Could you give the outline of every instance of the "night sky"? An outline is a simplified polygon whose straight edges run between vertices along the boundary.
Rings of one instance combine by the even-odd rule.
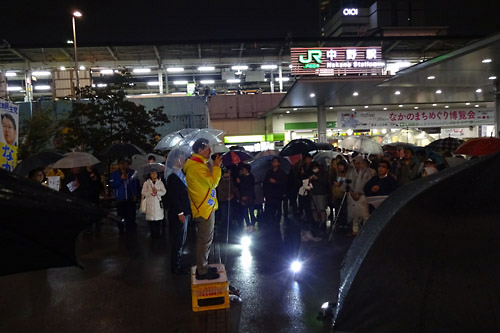
[[[0,22],[0,39],[5,39],[14,46],[52,46],[63,45],[68,39],[72,39],[71,16],[73,9],[79,9],[85,17],[76,20],[79,45],[144,44],[167,42],[218,41],[229,39],[284,39],[287,33],[291,33],[294,39],[306,38],[315,40],[319,35],[319,19],[318,0],[180,0],[132,1],[128,0],[116,1],[74,0],[30,1],[24,2],[20,1],[4,0],[2,6],[2,18]],[[426,24],[431,25],[450,26],[449,35],[487,35],[500,31],[500,21],[497,17],[500,9],[500,1],[472,0],[453,1],[449,0],[425,1]]]

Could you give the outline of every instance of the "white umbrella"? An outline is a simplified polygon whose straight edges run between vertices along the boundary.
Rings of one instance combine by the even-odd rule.
[[[162,156],[157,154],[149,153],[147,154],[137,154],[132,156],[132,160],[131,163],[130,168],[134,170],[138,170],[138,168],[143,166],[148,163],[148,157],[150,156],[154,156],[155,158],[155,163],[161,163],[165,161],[165,157]]]
[[[401,142],[414,144],[418,146],[426,146],[435,140],[435,139],[424,131],[417,130],[412,128],[407,129],[402,129],[395,132],[392,132],[385,135],[382,140],[382,145],[389,144],[396,142]]]
[[[215,153],[221,153],[221,154],[231,151],[223,144],[222,143],[214,145],[212,152]]]
[[[178,169],[182,170],[183,167],[187,158],[189,158],[192,153],[191,145],[183,144],[185,145],[180,145],[171,150],[167,157],[165,165],[165,171],[164,176],[166,180],[170,174]]]
[[[336,158],[340,153],[335,151],[323,151],[316,153],[313,157],[313,161],[317,161],[321,165],[323,166],[324,170],[329,170],[330,164],[332,159]]]
[[[183,129],[169,134],[160,140],[160,141],[155,148],[155,150],[170,150],[179,145],[186,144],[193,145],[196,140],[200,138],[204,138],[208,140],[213,149],[217,145],[224,143],[221,137],[224,133],[222,130],[206,128],[202,129],[193,129],[189,128],[187,129]]]
[[[223,130],[215,129],[205,128],[203,129],[199,129],[198,131],[188,134],[185,139],[187,143],[191,146],[193,145],[195,141],[201,138],[207,139],[213,151],[213,148],[218,145],[222,143],[223,143],[223,141],[221,137],[225,132]]]
[[[339,147],[350,150],[358,152],[362,154],[383,154],[382,148],[380,144],[366,136],[351,136],[339,142]]]
[[[59,160],[53,164],[53,168],[73,168],[77,167],[90,166],[101,162],[97,158],[92,155],[88,153],[80,152],[72,152],[65,154],[65,157]]]

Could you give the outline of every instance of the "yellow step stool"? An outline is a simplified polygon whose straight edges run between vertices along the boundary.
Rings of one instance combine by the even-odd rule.
[[[211,264],[210,267],[217,267],[217,270],[220,275],[219,279],[211,280],[196,280],[196,266],[192,267],[191,272],[192,305],[192,308],[194,312],[229,308],[230,305],[229,300],[229,284],[225,268],[223,264]]]

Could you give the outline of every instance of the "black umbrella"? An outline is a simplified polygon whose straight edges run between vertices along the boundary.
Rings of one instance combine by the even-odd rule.
[[[434,141],[427,145],[425,148],[433,151],[440,152],[446,152],[453,153],[460,145],[464,143],[464,140],[462,140],[457,138],[447,137],[449,138],[439,139]]]
[[[440,172],[400,188],[381,204],[368,221],[349,249],[341,271],[341,283],[333,326],[337,331],[401,332],[486,332],[499,331],[500,319],[498,312],[500,308],[500,243],[498,239],[500,232],[500,192],[497,187],[500,182],[500,153],[489,158],[476,161]]]
[[[77,199],[71,195],[55,191],[39,184],[22,178],[0,168],[0,209],[1,213],[0,226],[0,275],[4,275],[33,270],[67,266],[77,265],[74,246],[76,238],[81,231],[91,223],[91,217],[107,216],[105,211],[94,205]]]
[[[308,139],[294,139],[296,140],[292,140],[280,151],[280,156],[290,156],[298,154],[303,154],[314,150],[318,150],[320,149],[317,144],[312,141]]]
[[[140,148],[133,144],[129,143],[115,143],[117,144],[113,144],[102,151],[100,155],[106,157],[124,157],[131,156],[137,154],[146,154],[146,152]]]
[[[287,175],[290,171],[291,165],[288,159],[281,156],[277,156],[270,155],[266,156],[262,156],[253,160],[245,162],[251,166],[251,172],[254,177],[256,182],[263,182],[266,174],[272,167],[272,161],[275,157],[279,158],[280,162],[280,167]]]
[[[30,171],[40,168],[43,168],[47,166],[56,162],[66,156],[62,154],[51,152],[41,152],[29,156],[16,166],[13,172],[23,177],[28,175]]]

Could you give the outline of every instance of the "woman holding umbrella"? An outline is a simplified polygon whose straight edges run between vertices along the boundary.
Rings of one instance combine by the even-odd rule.
[[[162,181],[158,178],[158,173],[155,171],[151,171],[148,179],[143,185],[141,193],[145,202],[145,207],[146,221],[148,221],[150,226],[150,233],[152,238],[160,238],[160,224],[164,217],[164,211],[162,203],[161,197],[166,194],[166,190],[164,185]]]

